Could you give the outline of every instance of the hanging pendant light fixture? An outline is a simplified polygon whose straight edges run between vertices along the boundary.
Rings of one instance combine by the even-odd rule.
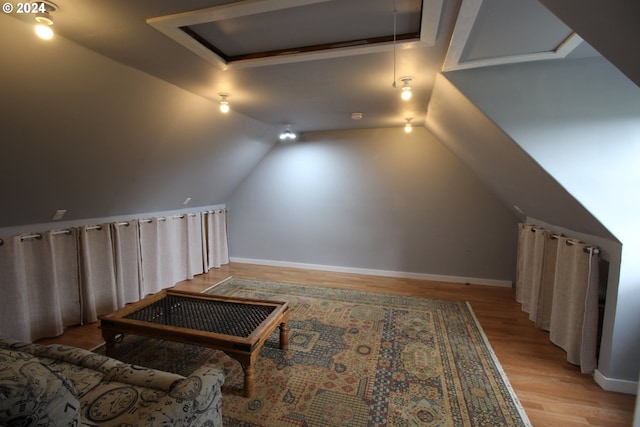
[[[221,98],[220,103],[220,107],[219,107],[221,112],[227,114],[230,110],[230,108],[228,98],[230,95],[227,93],[218,93]]]
[[[410,85],[411,80],[412,82],[412,77],[406,76],[399,79],[403,82],[403,83],[401,95],[401,98],[406,101],[410,100],[412,96],[412,89]]]
[[[35,32],[42,40],[49,40],[53,38],[54,34],[52,27],[54,22],[50,12],[58,11],[58,6],[50,1],[43,1],[31,4],[33,8],[37,11],[35,18],[36,23]]]
[[[397,31],[397,11],[396,4],[395,0],[393,0],[393,66],[393,80],[392,87],[395,88],[397,87],[396,82],[396,53]],[[408,101],[412,96],[412,89],[409,83],[412,81],[412,77],[406,76],[399,79],[403,84],[402,88],[401,97],[403,100]]]
[[[412,126],[411,122],[412,118],[406,118],[406,123],[404,127],[404,131],[407,133],[411,133],[412,131]]]

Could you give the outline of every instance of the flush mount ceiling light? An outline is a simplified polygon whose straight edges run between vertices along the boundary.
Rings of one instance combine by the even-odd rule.
[[[227,114],[230,110],[229,102],[228,100],[229,94],[225,93],[218,93],[221,98],[220,103],[220,107],[219,107],[221,112]]]
[[[284,131],[280,134],[279,138],[284,141],[287,140],[295,140],[297,135],[290,130],[290,125],[286,125]]]
[[[412,82],[412,77],[408,77],[403,77],[399,79],[403,82],[403,83],[401,95],[401,98],[406,101],[412,98],[412,89],[410,85],[411,80]]]
[[[404,127],[404,131],[407,133],[411,133],[412,131],[412,126],[411,122],[412,118],[406,118],[406,123]]]
[[[42,39],[49,40],[53,38],[54,33],[52,29],[53,19],[51,13],[58,10],[58,6],[52,2],[46,1],[41,1],[36,3],[31,3],[31,12],[37,12],[35,19],[36,23],[35,30],[36,34]]]

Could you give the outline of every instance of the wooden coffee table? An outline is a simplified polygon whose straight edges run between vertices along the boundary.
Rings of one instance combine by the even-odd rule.
[[[174,341],[221,350],[241,363],[244,373],[244,397],[253,397],[255,392],[254,364],[261,348],[267,339],[276,328],[280,327],[280,349],[288,350],[288,302],[231,297],[171,290],[163,290],[107,315],[99,316],[103,337],[106,343],[107,354],[112,356],[117,335],[124,333]]]

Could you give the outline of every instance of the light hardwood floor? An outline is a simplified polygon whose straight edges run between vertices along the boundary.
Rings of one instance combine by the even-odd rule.
[[[251,278],[368,291],[404,294],[431,298],[469,301],[510,382],[534,427],[545,426],[563,427],[582,426],[624,427],[632,425],[635,396],[603,391],[590,376],[581,374],[579,368],[566,362],[565,353],[549,341],[547,333],[537,329],[515,300],[514,289],[477,285],[468,285],[328,272],[233,263],[176,285],[178,289],[200,291],[230,276]],[[97,323],[69,329],[61,337],[38,341],[42,343],[61,343],[91,349],[103,343]]]

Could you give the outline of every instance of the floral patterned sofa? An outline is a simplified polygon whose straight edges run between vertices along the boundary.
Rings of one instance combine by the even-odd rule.
[[[60,345],[43,345],[23,343],[15,340],[0,337],[0,425],[43,426],[222,426],[220,387],[224,379],[223,371],[213,367],[201,367],[188,377],[128,364],[78,348]]]

